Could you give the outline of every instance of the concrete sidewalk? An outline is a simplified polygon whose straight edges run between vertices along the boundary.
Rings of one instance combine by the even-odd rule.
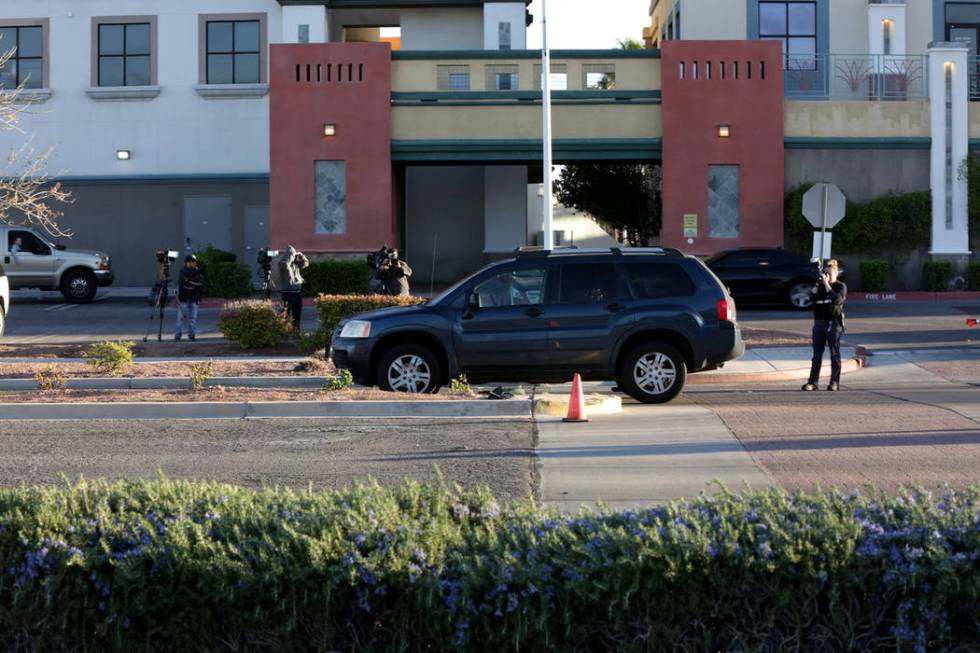
[[[711,483],[717,479],[736,492],[746,482],[756,489],[770,485],[770,479],[717,417],[706,409],[681,402],[652,406],[628,403],[621,414],[596,417],[591,423],[567,424],[556,418],[539,417],[539,441],[536,452],[541,481],[541,501],[567,511],[576,511],[582,504],[591,505],[601,501],[614,508],[652,505],[716,490]]]

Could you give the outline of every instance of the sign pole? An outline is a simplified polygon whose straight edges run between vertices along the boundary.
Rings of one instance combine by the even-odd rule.
[[[550,250],[554,248],[553,233],[553,218],[554,202],[552,182],[552,163],[553,159],[552,144],[552,124],[550,70],[550,53],[548,43],[547,14],[546,4],[547,0],[541,0],[541,17],[543,37],[542,44],[542,96],[543,118],[543,174],[544,196],[543,235],[543,245],[545,250]]]
[[[828,216],[829,186],[824,186],[823,191],[822,223],[820,245],[820,249],[818,256],[819,265],[822,273],[823,267],[823,257],[825,249],[825,244],[826,228]]]

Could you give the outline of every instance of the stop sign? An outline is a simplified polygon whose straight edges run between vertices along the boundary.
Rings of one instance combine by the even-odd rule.
[[[824,228],[831,229],[839,223],[846,213],[846,198],[836,185],[825,183],[816,183],[803,197],[803,215],[816,229]],[[826,223],[823,222],[826,215]]]

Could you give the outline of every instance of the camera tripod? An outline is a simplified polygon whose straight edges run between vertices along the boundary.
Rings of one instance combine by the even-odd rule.
[[[166,305],[168,304],[170,295],[169,294],[170,274],[169,265],[163,269],[163,279],[157,285],[157,289],[149,318],[146,332],[142,341],[146,344],[155,319],[159,319],[157,337],[158,342],[162,341],[163,325]],[[183,317],[183,311],[178,298],[177,305],[177,309]]]

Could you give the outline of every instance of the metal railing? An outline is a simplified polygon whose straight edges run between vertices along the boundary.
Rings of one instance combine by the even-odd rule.
[[[784,63],[784,91],[787,98],[794,99],[827,100],[861,100],[884,101],[920,100],[928,98],[928,59],[926,55],[866,55],[819,54],[815,55],[786,55]]]

